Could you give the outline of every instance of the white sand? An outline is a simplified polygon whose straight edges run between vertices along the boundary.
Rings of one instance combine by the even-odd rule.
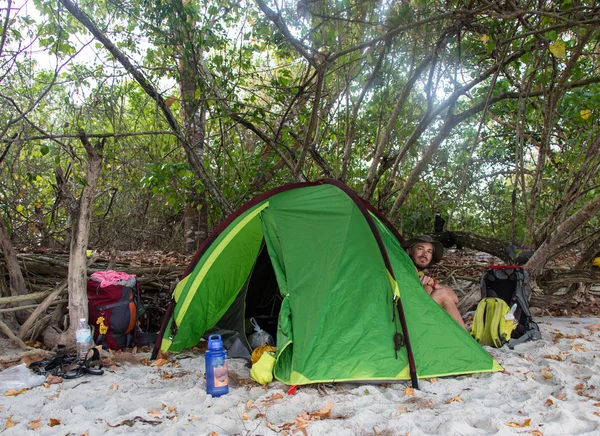
[[[499,435],[518,434],[551,435],[600,434],[600,318],[538,318],[543,340],[520,345],[513,349],[487,349],[507,371],[503,373],[469,375],[420,381],[420,390],[411,392],[408,382],[384,386],[373,385],[327,384],[324,392],[313,386],[301,387],[295,395],[287,395],[288,387],[276,381],[263,388],[252,381],[243,360],[230,360],[230,394],[215,399],[205,393],[203,355],[183,354],[162,366],[146,366],[138,361],[150,354],[114,356],[120,367],[112,366],[101,376],[89,375],[46,387],[37,386],[15,396],[0,396],[0,429],[7,435],[39,434],[44,435],[95,435],[114,434],[211,435],[264,435],[287,434],[328,435],[417,435],[430,434],[453,435]]]

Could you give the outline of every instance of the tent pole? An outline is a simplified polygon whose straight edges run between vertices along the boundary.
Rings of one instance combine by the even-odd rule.
[[[400,298],[396,298],[397,307],[405,342],[409,364],[409,368],[410,372],[412,387],[414,389],[419,389],[417,373],[411,346],[409,337],[408,332],[406,321],[403,310],[401,300]]]

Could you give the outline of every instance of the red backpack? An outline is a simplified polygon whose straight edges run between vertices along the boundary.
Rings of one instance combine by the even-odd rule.
[[[141,299],[141,287],[135,276],[110,270],[93,273],[87,283],[88,308],[89,312],[89,322],[94,330],[94,340],[96,344],[102,344],[103,348],[118,350],[136,345],[136,335],[138,330],[137,323],[144,310]]]

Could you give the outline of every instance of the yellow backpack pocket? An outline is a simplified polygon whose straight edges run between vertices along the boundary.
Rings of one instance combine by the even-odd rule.
[[[484,298],[479,303],[476,310],[471,331],[471,336],[480,344],[499,348],[509,341],[513,332],[518,324],[514,317],[515,304],[511,309],[506,302],[499,298]]]

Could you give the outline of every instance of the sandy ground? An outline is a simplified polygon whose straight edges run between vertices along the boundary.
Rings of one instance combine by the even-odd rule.
[[[503,435],[522,434],[545,435],[600,435],[600,317],[544,318],[537,319],[542,332],[542,340],[519,345],[514,350],[486,348],[506,370],[501,373],[469,375],[420,381],[420,390],[412,390],[407,383],[384,385],[332,384],[302,387],[293,395],[288,394],[289,387],[274,381],[264,388],[252,381],[245,360],[230,359],[230,393],[216,399],[205,393],[204,361],[202,353],[184,353],[159,366],[150,366],[147,360],[149,353],[117,353],[106,360],[105,374],[98,376],[89,375],[52,384],[46,383],[21,391],[8,389],[7,380],[0,372],[0,383],[6,394],[0,397],[0,429],[7,435],[39,434],[48,435],[160,434],[165,435],[273,435],[278,434],[337,435],[423,435],[427,434],[460,435]]]

